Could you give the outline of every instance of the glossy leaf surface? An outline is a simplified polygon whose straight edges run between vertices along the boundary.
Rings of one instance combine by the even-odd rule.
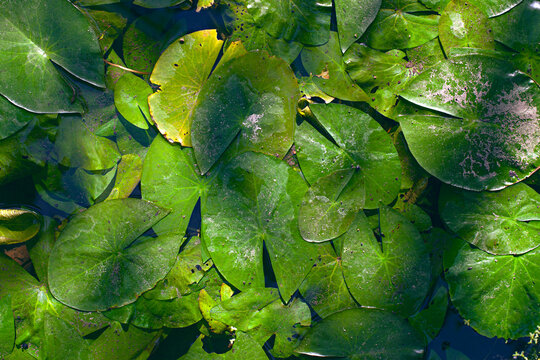
[[[0,245],[14,244],[26,241],[32,238],[39,232],[41,225],[41,219],[40,215],[31,210],[17,209],[0,209]]]
[[[521,254],[536,248],[540,245],[540,195],[531,188],[521,182],[498,192],[471,192],[444,186],[439,199],[440,215],[450,229],[471,244],[489,253],[496,255]]]

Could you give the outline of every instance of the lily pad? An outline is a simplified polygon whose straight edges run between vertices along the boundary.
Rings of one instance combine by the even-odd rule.
[[[70,3],[63,0],[36,2],[28,0],[20,1],[8,0],[0,4],[0,26],[3,30],[3,35],[0,41],[0,68],[2,69],[0,79],[0,93],[13,103],[30,111],[45,113],[82,112],[80,104],[75,101],[75,91],[65,80],[65,76],[56,69],[55,64],[71,74],[98,87],[104,87],[104,66],[101,56],[101,50],[94,30],[87,18]],[[62,21],[58,21],[57,15],[62,13]]]
[[[498,192],[470,192],[446,186],[441,192],[439,200],[440,213],[442,218],[450,229],[458,234],[461,238],[487,252],[496,255],[522,254],[534,249],[540,245],[540,195],[530,187],[522,183],[518,183]]]
[[[311,325],[311,314],[308,306],[297,298],[287,305],[283,305],[280,298],[277,289],[265,288],[252,288],[220,303],[211,310],[212,317],[221,322],[232,326],[251,335],[261,346],[274,334],[275,340],[273,348],[275,355],[284,358],[291,355],[296,344],[293,340],[299,337],[297,327]]]
[[[306,45],[320,45],[327,42],[330,29],[330,25],[332,9],[332,0],[320,0],[315,2],[308,0],[250,0],[247,5],[248,11],[253,17],[257,26],[264,28],[270,35],[276,38],[282,38],[287,41],[296,41]]]
[[[435,15],[425,15],[421,13],[428,11],[426,7],[416,0],[383,0],[379,11],[376,17],[364,35],[367,45],[374,49],[383,50],[412,48],[423,44],[437,37],[438,35],[438,24],[439,16]]]
[[[75,168],[80,167],[90,171],[109,169],[115,166],[120,157],[116,144],[112,141],[104,137],[98,136],[90,132],[80,117],[76,116],[63,116],[59,125],[55,143],[55,154],[59,163],[65,166]]]
[[[317,119],[334,141],[327,138],[305,122],[298,128],[296,139],[296,152],[304,176],[312,185],[309,191],[304,197],[299,217],[299,227],[304,239],[310,241],[324,241],[337,237],[346,231],[358,210],[363,208],[372,209],[378,207],[379,201],[386,204],[391,202],[399,192],[401,170],[398,155],[389,136],[377,122],[368,115],[359,110],[348,106],[335,104],[314,104],[309,107]]]
[[[266,30],[257,26],[253,17],[248,11],[246,2],[234,0],[224,0],[220,3],[227,5],[228,10],[224,12],[224,20],[226,25],[232,33],[228,41],[241,41],[246,50],[250,51],[255,50],[262,50],[266,51],[270,54],[274,55],[283,59],[288,63],[292,63],[298,56],[302,48],[302,44],[294,41],[289,42],[283,39],[277,39],[269,35]]]
[[[132,124],[143,129],[148,129],[148,124],[147,120],[150,120],[149,108],[147,99],[149,95],[153,93],[151,87],[142,79],[130,73],[126,73],[116,83],[114,90],[114,98],[115,106],[122,116]]]
[[[381,5],[381,0],[371,1],[373,0],[335,0],[335,7],[340,46],[343,53],[355,42],[360,38],[375,18]]]
[[[342,258],[344,276],[350,291],[353,296],[362,306],[372,306],[394,312],[406,317],[411,315],[418,310],[429,291],[431,270],[428,252],[421,236],[417,229],[401,214],[387,207],[381,207],[379,211],[379,227],[373,232],[364,214],[360,212],[349,230],[343,237],[343,253]],[[375,234],[379,235],[380,241],[376,238]]]
[[[495,49],[494,37],[488,21],[488,17],[468,0],[452,0],[446,7],[440,18],[439,25],[439,38],[444,49],[447,55],[452,48],[469,47],[474,48],[491,49]]]
[[[505,13],[509,11],[517,5],[523,1],[521,0],[474,0],[470,2],[472,3],[490,17],[495,17]]]
[[[265,243],[282,297],[286,302],[296,290],[314,263],[315,247],[301,239],[297,226],[297,211],[302,196],[308,188],[299,173],[280,160],[261,154],[248,152],[238,156],[222,168],[213,185],[209,190],[206,204],[202,206],[202,234],[204,243],[215,265],[227,280],[238,289],[245,290],[251,287],[265,287],[265,278],[263,268],[263,243]]]
[[[418,64],[404,59],[406,53],[399,51],[384,53],[370,48],[361,44],[353,44],[344,55],[344,61],[348,73],[354,82],[362,88],[370,97],[368,103],[379,112],[385,115],[390,114],[398,100],[398,95],[401,91],[413,77],[423,70]]]
[[[330,37],[328,42],[322,46],[312,47],[305,47],[302,51],[301,55],[302,63],[307,71],[309,72],[315,85],[325,93],[333,97],[349,101],[367,101],[369,98],[367,94],[353,82],[345,70],[345,64],[343,60],[337,33],[330,31]]]
[[[13,244],[20,243],[28,240],[35,236],[39,232],[41,225],[41,219],[40,215],[31,210],[19,209],[0,209],[0,245]]]
[[[171,141],[180,143],[184,146],[191,146],[191,135],[192,113],[202,86],[206,81],[212,69],[222,47],[223,41],[217,39],[217,30],[203,30],[185,36],[172,43],[163,53],[158,60],[150,78],[151,82],[161,87],[157,92],[149,96],[148,101],[152,118],[160,132]]]
[[[511,255],[495,256],[465,244],[460,249],[445,277],[448,282],[451,299],[463,318],[470,321],[470,325],[479,333],[485,336],[491,337],[495,336],[507,339],[515,339],[526,336],[535,330],[537,325],[540,321],[540,314],[537,310],[540,305],[540,283],[538,282],[539,272],[540,251],[537,249],[522,255],[516,256]]]
[[[54,298],[48,290],[46,285],[39,282],[14,261],[0,253],[0,298],[11,297],[12,316],[16,319],[16,338],[17,344],[25,343],[29,353],[36,357],[40,354],[51,359],[53,354],[69,353],[72,348],[79,348],[84,345],[85,340],[81,338],[107,325],[102,320],[102,316],[97,314],[79,312],[63,305]],[[51,336],[51,329],[60,328],[64,335],[69,334],[62,342]],[[61,356],[57,358],[65,358]]]
[[[158,281],[164,277],[173,265],[180,243],[178,237],[173,235],[154,238],[142,234],[167,215],[169,211],[146,201],[135,199],[123,199],[102,202],[75,216],[61,233],[49,258],[49,282],[53,295],[60,301],[71,307],[88,311],[105,310],[114,306],[120,306],[133,302],[143,292],[152,288]]]
[[[174,232],[180,236],[184,236],[193,210],[200,197],[204,200],[211,183],[213,177],[201,176],[196,167],[192,149],[186,148],[171,144],[161,137],[156,137],[152,144],[144,161],[141,182],[142,198],[171,209],[172,213],[153,228],[158,235]]]
[[[517,73],[511,65],[502,60],[484,56],[458,56],[442,62],[416,77],[400,95],[415,104],[453,116],[453,118],[434,113],[430,115],[405,115],[398,118],[412,154],[424,169],[444,182],[470,190],[499,190],[528,176],[539,167],[540,135],[540,126],[537,114],[540,103],[540,92],[537,85],[525,75]]]
[[[226,66],[219,66],[201,89],[196,107],[193,111],[193,119],[191,139],[199,168],[202,174],[207,173],[238,135],[240,148],[244,151],[256,151],[283,158],[292,146],[296,113],[296,106],[299,95],[297,80],[287,63],[281,59],[269,56],[265,51],[247,53],[228,62]],[[232,98],[229,94],[236,94]]]
[[[299,353],[319,357],[336,357],[350,359],[423,359],[423,343],[416,335],[413,329],[406,321],[391,313],[374,309],[350,309],[332,315],[315,325],[295,351]]]

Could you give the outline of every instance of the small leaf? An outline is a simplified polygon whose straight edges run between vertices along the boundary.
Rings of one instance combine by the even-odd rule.
[[[381,0],[359,0],[335,0],[335,7],[336,15],[340,46],[343,53],[355,42],[360,38],[375,18],[381,5]]]
[[[147,120],[150,120],[150,116],[147,97],[153,93],[151,87],[142,79],[130,73],[126,73],[116,83],[114,90],[114,99],[115,105],[122,116],[132,124],[143,129],[148,129],[148,124]]]

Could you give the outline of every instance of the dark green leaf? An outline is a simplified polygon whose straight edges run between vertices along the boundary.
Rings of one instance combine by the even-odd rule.
[[[375,18],[381,5],[381,0],[359,0],[335,0],[335,7],[341,52],[345,52],[349,48],[351,44],[358,40],[363,34]]]
[[[528,176],[539,166],[538,155],[540,148],[540,127],[537,113],[540,102],[540,90],[527,76],[517,74],[511,65],[501,60],[483,56],[458,56],[442,62],[416,77],[400,95],[418,105],[456,117],[450,118],[439,115],[405,115],[398,118],[411,151],[420,165],[430,173],[444,182],[470,190],[501,189]]]
[[[75,216],[61,233],[54,247],[49,260],[49,283],[51,291],[58,300],[72,307],[86,311],[105,310],[114,306],[121,306],[135,301],[137,296],[146,290],[151,289],[159,280],[163,278],[174,264],[175,255],[180,245],[177,235],[166,235],[155,238],[141,234],[167,215],[169,211],[143,200],[133,199],[123,199],[103,202],[93,206],[84,212]]]
[[[440,215],[450,229],[456,233],[464,240],[489,253],[496,255],[521,254],[536,248],[540,245],[540,195],[531,188],[524,184],[518,183],[498,192],[470,192],[445,186],[441,192],[439,203]]]
[[[193,113],[193,121],[191,138],[197,163],[201,172],[206,173],[221,156],[237,136],[239,137],[239,148],[245,151],[256,151],[283,158],[292,145],[295,124],[296,106],[299,95],[297,81],[287,63],[278,58],[268,56],[266,52],[251,52],[232,60],[225,66],[219,66],[205,83],[199,94],[199,99]]]
[[[423,351],[422,341],[416,335],[412,327],[405,321],[390,313],[374,309],[352,309],[333,314],[314,326],[312,330],[308,333],[296,351],[301,354],[306,354],[319,357],[339,357],[353,360],[358,359],[390,359],[394,360],[417,359],[422,359]]]

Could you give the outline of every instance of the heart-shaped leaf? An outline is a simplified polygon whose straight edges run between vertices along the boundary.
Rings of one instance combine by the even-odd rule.
[[[374,233],[363,213],[359,213],[348,232],[343,235],[343,252],[342,256],[344,277],[352,295],[361,304],[391,311],[406,317],[417,311],[429,291],[431,270],[427,249],[419,232],[403,215],[387,207],[381,207],[379,211],[378,227]],[[376,238],[375,234],[379,235],[380,241]]]
[[[424,169],[444,182],[470,190],[497,190],[519,181],[533,173],[540,164],[540,126],[537,114],[540,103],[540,92],[537,85],[525,75],[516,73],[510,64],[498,59],[484,56],[458,56],[442,62],[416,77],[400,95],[415,104],[453,116],[449,118],[436,113],[424,115],[402,115],[399,120],[412,154]]]
[[[86,17],[71,4],[64,0],[53,0],[40,2],[7,0],[0,3],[0,26],[3,30],[3,35],[0,41],[0,93],[17,105],[31,111],[45,113],[82,112],[81,104],[75,101],[75,91],[62,74],[56,69],[55,64],[77,77],[99,87],[104,87],[104,66],[101,56],[101,51],[94,29]],[[62,13],[62,21],[58,21],[57,15]]]
[[[438,33],[438,24],[439,16],[435,15],[423,15],[428,9],[416,0],[383,0],[381,6],[380,10],[373,22],[364,35],[368,46],[380,50],[401,49],[412,48],[423,44],[437,37]]]
[[[332,1],[328,0],[320,0],[315,2],[308,0],[250,0],[247,5],[247,9],[252,16],[258,26],[263,28],[272,36],[276,38],[282,38],[287,41],[297,41],[305,45],[320,45],[325,43],[328,39],[332,8]]]
[[[298,287],[314,263],[314,246],[302,240],[297,227],[297,213],[300,200],[307,188],[306,184],[297,171],[275,158],[260,154],[248,152],[235,158],[221,169],[213,186],[209,189],[206,204],[202,206],[202,230],[203,240],[214,263],[221,273],[232,285],[241,290],[246,290],[252,287],[265,287],[265,278],[263,268],[263,242],[266,246],[282,297],[287,301]]]
[[[516,256],[511,255],[495,256],[465,244],[460,248],[452,265],[445,276],[448,282],[451,299],[463,318],[470,321],[470,325],[479,333],[485,336],[491,337],[495,336],[507,339],[516,339],[527,335],[535,330],[537,325],[540,321],[540,314],[537,310],[540,306],[540,292],[539,273],[540,251],[537,249],[522,255]]]
[[[191,135],[192,113],[202,86],[206,81],[214,65],[223,43],[222,41],[217,39],[217,32],[213,30],[203,30],[185,36],[172,43],[161,55],[152,72],[150,79],[152,83],[160,86],[159,90],[148,98],[151,116],[160,132],[171,141],[180,143],[184,146],[191,146]]]
[[[536,248],[540,245],[540,195],[530,187],[522,183],[518,183],[498,192],[471,192],[445,186],[441,192],[439,200],[440,215],[450,229],[458,234],[461,238],[487,252],[496,255],[521,254]]]
[[[333,314],[314,326],[312,330],[308,333],[300,345],[295,351],[299,353],[319,357],[336,357],[350,359],[422,359],[423,351],[423,343],[416,335],[413,329],[406,321],[391,313],[374,309],[351,309]]]
[[[174,234],[154,238],[142,234],[167,215],[169,211],[143,200],[133,199],[122,199],[102,202],[75,216],[64,229],[55,244],[49,260],[49,285],[54,296],[60,301],[71,307],[88,311],[105,310],[114,306],[121,306],[135,301],[138,295],[151,288],[164,277],[173,265],[180,243],[178,236]]]
[[[256,151],[283,158],[292,144],[295,124],[296,106],[299,95],[297,80],[286,62],[279,58],[271,57],[265,52],[252,52],[236,58],[217,68],[202,88],[193,115],[193,121],[191,138],[197,163],[201,172],[206,173],[221,156],[237,136],[239,137],[239,147],[245,151]]]

